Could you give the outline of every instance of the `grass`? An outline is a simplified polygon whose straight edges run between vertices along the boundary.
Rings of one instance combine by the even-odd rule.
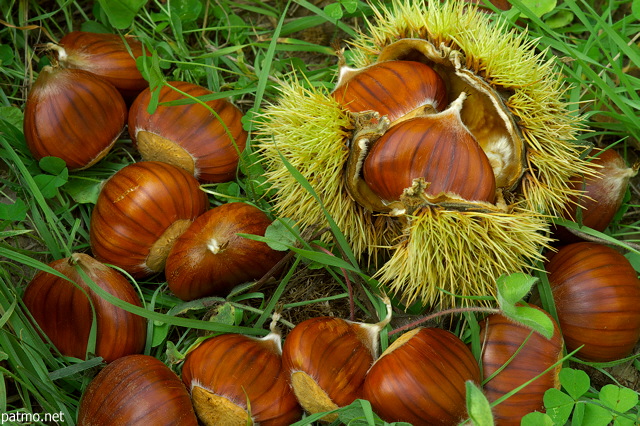
[[[82,0],[61,1],[7,0],[0,2],[0,87],[0,193],[3,199],[0,209],[0,413],[63,413],[65,424],[74,424],[80,395],[99,367],[99,359],[80,360],[63,357],[38,336],[20,299],[27,282],[50,261],[89,250],[88,227],[92,206],[102,181],[121,168],[139,158],[125,134],[107,157],[89,170],[71,173],[54,161],[36,162],[26,147],[21,129],[25,95],[38,72],[48,61],[40,46],[73,30],[112,32],[114,22],[125,32],[136,34],[155,54],[147,66],[151,85],[164,81],[183,80],[199,84],[228,97],[246,113],[245,128],[251,132],[257,114],[265,103],[277,100],[279,83],[294,77],[311,85],[330,88],[335,84],[337,67],[333,44],[347,41],[365,22],[370,10],[365,2],[337,1],[328,9],[307,1],[220,1],[186,0],[182,2],[151,0],[129,16],[110,9],[109,2]],[[528,8],[535,2],[512,0],[513,9],[499,13],[518,31],[526,27],[546,59],[555,61],[569,84],[566,95],[576,113],[584,115],[588,129],[579,138],[602,147],[614,147],[631,163],[637,161],[640,139],[640,0],[549,1],[547,12],[541,15]],[[306,315],[330,311],[347,317],[349,284],[365,290],[365,296],[357,298],[357,318],[370,321],[384,314],[384,307],[369,290],[373,271],[356,264],[340,231],[333,227],[333,241],[317,242],[343,259],[310,247],[308,236],[293,228],[293,240],[301,243],[279,281],[256,288],[245,287],[224,298],[211,298],[185,303],[172,296],[161,276],[135,282],[145,302],[137,312],[149,319],[150,336],[144,352],[157,357],[178,371],[181,357],[204,333],[235,332],[257,335],[267,334],[265,326],[275,308],[284,309],[284,326],[289,328]],[[243,175],[232,183],[205,186],[214,205],[238,199],[247,200],[270,212],[269,193],[264,190],[261,165],[253,161],[257,154],[248,148],[241,167]],[[605,234],[621,244],[640,244],[640,187],[637,180],[632,181],[625,204]],[[477,350],[480,344],[470,331],[477,328],[477,315],[465,314],[466,321],[457,320],[453,329]],[[609,382],[621,384],[621,378],[606,365],[592,365],[591,374],[607,375]],[[370,407],[363,405],[342,410],[345,419],[363,412],[371,416]],[[584,400],[598,401],[600,388],[593,378]],[[320,289],[315,294],[294,288],[311,283]],[[627,256],[640,271],[640,255],[632,250]],[[625,363],[640,372],[639,359],[628,359]],[[542,275],[539,286],[543,297],[549,290]],[[381,337],[383,348],[390,342],[386,330]],[[112,296],[110,302],[133,309]],[[628,412],[639,415],[637,405]],[[313,416],[299,423],[312,423]],[[328,280],[339,283],[329,288]]]

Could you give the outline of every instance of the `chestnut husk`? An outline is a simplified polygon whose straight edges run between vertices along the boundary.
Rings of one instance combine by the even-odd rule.
[[[178,376],[159,360],[149,355],[131,355],[116,360],[103,369],[89,384],[81,397],[78,413],[78,426],[111,426],[116,425],[139,426],[147,425],[162,426],[197,426],[198,422],[187,390]]]
[[[105,265],[86,254],[74,253],[69,257],[51,262],[49,266],[69,278],[71,282],[45,271],[39,271],[26,287],[23,297],[23,301],[41,330],[63,355],[86,360],[88,341],[93,320],[92,304],[97,322],[95,354],[110,362],[123,356],[142,352],[146,342],[146,319],[115,306],[105,300],[91,289],[76,267],[80,268],[95,284],[115,297],[134,305],[141,306],[140,298],[129,281],[119,272]]]
[[[25,140],[30,151],[37,160],[47,156],[53,156],[61,158],[70,170],[78,170],[90,167],[107,155],[124,129],[127,112],[126,104],[118,90],[109,82],[87,71],[56,66],[45,66],[40,72],[26,99],[23,126]]]

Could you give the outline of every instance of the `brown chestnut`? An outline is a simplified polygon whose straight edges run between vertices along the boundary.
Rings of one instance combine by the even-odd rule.
[[[87,71],[59,67],[45,66],[40,72],[27,97],[25,108],[23,127],[26,143],[33,156],[38,160],[47,156],[54,156],[63,159],[70,170],[76,170],[90,167],[104,157],[110,150],[124,129],[127,112],[125,103],[120,93],[111,83]]]
[[[89,336],[93,320],[92,304],[97,322],[97,332],[95,354],[110,362],[123,356],[143,352],[146,340],[146,319],[111,304],[91,290],[76,267],[80,268],[96,285],[118,298],[135,305],[142,306],[140,300],[132,285],[121,273],[82,253],[75,253],[69,257],[54,261],[48,265],[68,278],[73,282],[44,271],[38,272],[26,288],[23,298],[25,305],[43,332],[63,355],[85,360]]]
[[[480,323],[480,340],[483,344],[481,359],[484,377],[487,381],[482,387],[489,402],[495,401],[522,385],[541,375],[543,375],[492,408],[496,425],[520,425],[523,416],[534,411],[544,412],[543,394],[550,388],[559,388],[558,374],[563,365],[559,362],[563,356],[563,341],[559,328],[550,315],[544,312],[554,323],[554,335],[549,339],[521,324],[515,322],[501,314],[490,315]],[[555,365],[553,369],[545,373],[545,371]],[[531,306],[543,312],[542,309]]]
[[[132,101],[144,88],[148,87],[148,83],[137,68],[136,59],[143,55],[143,47],[141,42],[133,36],[79,31],[74,31],[66,34],[57,45],[50,45],[50,48],[56,52],[58,62],[65,67],[85,70],[101,77],[115,86],[126,100]]]
[[[640,338],[640,281],[635,270],[625,256],[614,249],[605,245],[591,242],[578,242],[561,247],[545,265],[557,311],[559,325],[562,331],[568,351],[573,351],[584,345],[575,355],[579,358],[587,361],[604,362],[618,360],[630,354]]]
[[[412,61],[393,60],[374,64],[362,70],[341,69],[341,79],[333,93],[333,97],[345,108],[353,112],[361,112],[369,110],[377,111],[382,116],[387,116],[391,123],[415,110],[426,108],[431,111],[442,111],[447,105],[447,89],[441,76],[432,68],[424,63]],[[343,81],[347,76],[349,81]]]
[[[375,142],[364,160],[363,169],[364,181],[386,203],[400,200],[405,189],[412,187],[414,180],[421,177],[429,185],[424,192],[434,196],[443,193],[468,201],[483,201],[494,203],[496,195],[496,182],[492,167],[486,154],[460,119],[460,110],[464,97],[460,96],[447,110],[440,113],[409,119],[393,126]]]
[[[580,196],[574,196],[569,199],[566,207],[567,211],[562,218],[580,222],[584,226],[602,232],[607,228],[622,205],[625,193],[631,178],[637,174],[640,164],[629,168],[620,154],[614,149],[601,150],[595,148],[591,154],[592,158],[591,163],[596,174],[592,176],[582,177],[574,177],[571,181],[571,187],[577,191],[581,191]],[[578,242],[582,240],[564,228],[559,228],[555,236],[565,243]]]
[[[214,93],[207,89],[187,82],[174,81],[160,88],[159,100],[160,104],[153,114],[149,114],[148,108],[152,95],[150,89],[144,90],[136,99],[130,108],[128,126],[129,132],[133,142],[145,160],[164,161],[183,168],[191,173],[202,182],[224,182],[232,180],[236,175],[240,152],[244,150],[248,134],[242,127],[242,112],[228,101],[224,99],[205,101],[206,107],[189,98],[205,97]],[[187,104],[167,105],[161,103],[186,100]]]
[[[111,426],[115,425],[140,426],[152,425],[157,426],[197,426],[198,424],[188,393],[180,378],[163,363],[156,358],[146,355],[131,355],[119,359],[106,366],[90,383],[81,397],[78,414],[78,426]]]
[[[194,219],[206,210],[208,203],[206,195],[201,189],[196,179],[184,170],[163,162],[138,162],[127,165],[112,176],[104,183],[92,213],[90,225],[90,243],[94,256],[101,261],[119,266],[135,277],[143,277],[163,270],[167,255],[175,239],[191,224]]]
[[[256,207],[242,202],[233,202],[214,207],[197,218],[176,240],[168,255],[165,268],[165,275],[170,289],[178,297],[184,300],[189,300],[212,295],[226,295],[234,287],[242,283],[262,277],[284,256],[284,252],[274,250],[265,243],[236,235],[240,233],[263,236],[271,221],[266,214]]]
[[[182,371],[182,379],[189,390],[198,416],[203,423],[208,426],[232,424],[259,424],[263,426],[286,426],[300,419],[302,415],[302,411],[290,387],[286,373],[282,366],[281,351],[281,340],[279,332],[272,328],[272,332],[263,338],[258,338],[237,334],[224,334],[207,339],[187,355]]]
[[[368,371],[363,386],[363,398],[370,401],[374,411],[386,422],[407,422],[415,424],[444,425],[456,425],[467,417],[466,404],[466,381],[480,382],[480,369],[469,348],[453,333],[439,328],[417,328],[405,333],[393,342],[374,363]]]
[[[299,402],[308,413],[315,413],[328,411],[351,404],[354,400],[363,397],[362,387],[367,373],[378,353],[378,334],[389,320],[374,324],[358,323],[334,317],[316,317],[304,321],[296,325],[287,335],[283,349],[283,365],[290,375],[293,389]],[[333,421],[338,417],[335,413],[322,418],[327,421]]]

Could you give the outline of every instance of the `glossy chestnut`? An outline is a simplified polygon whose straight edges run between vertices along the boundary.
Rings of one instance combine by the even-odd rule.
[[[400,421],[415,424],[444,425],[456,425],[467,417],[466,406],[466,381],[480,382],[480,371],[474,356],[465,344],[451,332],[436,328],[417,328],[405,333],[392,343],[375,362],[368,372],[363,385],[363,398],[371,402],[374,411],[384,420],[388,422]]]
[[[266,229],[272,222],[266,214],[256,207],[242,202],[232,202],[215,207],[198,217],[176,240],[168,255],[165,268],[165,275],[170,289],[175,295],[184,300],[189,300],[212,295],[226,295],[234,287],[242,283],[260,278],[284,257],[285,252],[273,250],[265,243],[242,237],[240,233],[264,236]]]
[[[104,183],[92,213],[90,225],[90,243],[94,256],[101,261],[119,266],[136,277],[142,277],[163,271],[167,255],[175,239],[191,224],[194,219],[206,210],[208,203],[206,195],[200,188],[195,178],[184,170],[163,162],[138,162],[127,165],[112,176]]]
[[[362,70],[354,70],[343,68],[341,72],[341,80],[348,78],[347,82],[339,82],[332,95],[343,107],[352,112],[377,111],[382,116],[387,116],[390,123],[418,109],[426,109],[430,111],[441,111],[447,107],[447,89],[441,76],[431,67],[421,62],[394,60],[374,64]]]
[[[550,259],[545,266],[547,271],[557,311],[559,324],[563,334],[568,352],[585,345],[575,356],[586,361],[605,362],[617,360],[630,354],[640,338],[640,282],[636,272],[626,257],[611,247],[591,242],[580,242],[563,246]]]
[[[127,111],[123,98],[113,85],[99,77],[86,71],[59,67],[45,66],[40,72],[27,97],[24,115],[23,129],[27,146],[36,159],[51,156],[60,157],[71,171],[90,167],[101,159],[109,152],[124,129]]]
[[[117,425],[140,426],[152,425],[156,426],[197,426],[198,422],[193,410],[188,392],[179,377],[158,359],[147,355],[131,355],[119,359],[106,366],[90,383],[81,398],[78,415],[78,426],[110,426]]]
[[[126,100],[132,101],[142,90],[148,87],[148,83],[141,74],[136,64],[136,59],[144,54],[142,44],[135,36],[79,31],[68,32],[56,45],[49,46],[56,52],[58,62],[65,67],[85,70],[105,79],[116,87]],[[147,50],[146,54],[151,55]]]
[[[236,424],[241,425],[249,422],[266,426],[286,426],[300,419],[302,415],[302,411],[291,389],[286,372],[283,368],[281,356],[281,342],[279,332],[273,331],[262,339],[238,334],[226,334],[213,337],[206,340],[188,354],[182,369],[182,379],[190,392],[197,415],[205,425]]]
[[[244,150],[248,136],[241,122],[243,115],[239,109],[225,99],[203,100],[204,106],[193,99],[214,95],[209,89],[186,82],[174,81],[162,87],[159,94],[159,105],[153,114],[149,114],[148,108],[152,95],[150,89],[144,90],[136,99],[130,109],[128,127],[132,140],[144,159],[151,160],[164,161],[183,168],[191,173],[202,182],[223,182],[230,181],[236,176],[240,153]],[[161,104],[182,100],[185,104],[163,105]]]
[[[113,305],[91,290],[82,274],[83,273],[105,291],[122,300],[141,307],[140,300],[132,285],[121,273],[82,253],[75,253],[71,256],[51,262],[49,266],[68,277],[70,281],[45,271],[38,272],[25,289],[23,300],[37,324],[43,332],[63,355],[86,360],[88,342],[93,319],[93,306],[97,323],[95,354],[110,362],[123,356],[142,352],[146,341],[146,319]]]
[[[559,388],[558,374],[562,366],[560,361],[563,355],[563,340],[559,329],[553,318],[544,312],[554,323],[554,335],[549,339],[521,324],[515,322],[501,314],[490,315],[480,323],[480,340],[483,344],[481,359],[484,379],[488,381],[483,386],[484,394],[491,403],[495,401],[531,380],[535,380],[505,400],[494,406],[492,410],[496,425],[520,425],[523,416],[534,411],[545,412],[543,397],[546,391],[551,388]],[[553,369],[545,373],[545,371],[555,365]]]

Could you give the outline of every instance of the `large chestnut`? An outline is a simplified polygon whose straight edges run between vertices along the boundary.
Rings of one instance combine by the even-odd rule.
[[[26,143],[33,156],[38,160],[47,156],[54,156],[63,159],[70,170],[84,169],[93,165],[107,154],[123,131],[127,114],[127,108],[121,95],[111,83],[87,71],[49,66],[45,66],[40,72],[26,99],[23,126]]]
[[[63,67],[80,69],[90,72],[101,77],[111,83],[118,89],[125,99],[132,101],[144,88],[148,87],[148,83],[137,68],[136,59],[143,55],[143,47],[141,42],[133,36],[79,31],[68,32],[56,45],[49,45],[57,54],[57,60]]]
[[[543,396],[549,388],[559,388],[558,374],[563,365],[559,362],[563,355],[563,338],[555,321],[545,313],[554,323],[554,335],[549,339],[521,324],[515,322],[502,314],[493,314],[484,319],[480,324],[480,340],[483,344],[481,360],[484,378],[489,380],[483,386],[484,393],[491,403],[531,380],[536,379],[525,387],[493,407],[492,411],[496,425],[520,425],[523,416],[534,411],[544,412]],[[555,365],[553,369],[545,373],[545,371]]]
[[[197,426],[198,422],[193,409],[188,392],[179,377],[158,359],[147,355],[131,355],[119,359],[106,366],[90,383],[81,398],[78,415],[78,426],[112,426],[116,425],[139,426],[153,425],[162,426]]]
[[[174,241],[192,222],[198,216],[206,210],[208,203],[206,195],[201,189],[196,179],[184,170],[163,162],[138,162],[127,165],[112,176],[104,183],[92,213],[90,225],[90,243],[94,256],[101,261],[119,266],[136,277],[143,277],[163,270],[167,255]]]
[[[374,411],[386,422],[408,422],[413,424],[446,425],[456,425],[467,417],[466,404],[466,382],[470,380],[476,383],[480,383],[480,371],[477,363],[469,348],[453,333],[439,328],[417,328],[405,333],[392,343],[375,362],[368,371],[363,386],[363,398],[370,401]]]
[[[640,281],[635,270],[625,256],[609,246],[591,242],[580,242],[563,246],[551,257],[546,266],[560,325],[568,351],[573,351],[584,345],[575,356],[587,361],[606,362],[617,360],[629,355],[640,338]]]
[[[236,334],[219,335],[208,339],[187,355],[182,371],[182,378],[190,392],[198,417],[206,426],[225,425],[259,424],[263,426],[286,426],[300,419],[302,411],[290,387],[287,375],[282,365],[281,354],[281,341],[279,332],[273,331],[263,338],[258,338]]]
[[[350,404],[356,399],[363,397],[363,385],[365,376],[378,354],[378,334],[387,321],[375,324],[358,323],[334,317],[316,317],[304,321],[296,325],[287,335],[283,349],[283,365],[290,375],[293,389],[300,404],[309,414],[333,410]],[[324,416],[324,420],[332,421],[338,418],[336,414]]]
[[[377,111],[382,116],[387,116],[390,123],[416,110],[426,108],[430,111],[441,111],[447,106],[447,89],[442,78],[433,68],[421,62],[396,60],[377,63],[362,70],[342,69],[340,73],[349,75],[348,82],[341,82],[347,76],[341,75],[341,80],[332,94],[335,99],[348,110],[354,112],[361,112],[369,110]]]
[[[123,356],[143,352],[146,340],[146,319],[114,306],[92,291],[76,267],[80,269],[98,286],[114,296],[137,306],[141,306],[140,300],[132,285],[121,273],[82,253],[75,253],[69,257],[54,261],[48,265],[68,278],[73,282],[44,271],[38,272],[25,289],[23,301],[40,328],[63,355],[85,360],[89,336],[93,320],[92,304],[95,311],[97,329],[95,355],[102,357],[107,363]]]
[[[429,184],[425,192],[433,196],[443,193],[461,200],[494,202],[496,194],[496,182],[492,167],[486,154],[461,120],[459,112],[464,97],[460,97],[446,111],[403,121],[393,126],[375,142],[364,160],[362,169],[365,181],[371,190],[386,203],[400,200],[404,191],[412,186],[415,179],[421,178]]]
[[[241,111],[225,99],[210,100],[205,102],[206,107],[189,98],[205,97],[214,93],[207,89],[187,82],[174,81],[161,88],[158,101],[160,104],[152,115],[147,111],[153,93],[148,88],[139,95],[131,106],[129,114],[128,129],[133,142],[145,160],[164,161],[183,168],[191,173],[202,182],[224,182],[232,180],[236,174],[240,154],[244,149],[248,134],[243,128]],[[162,105],[174,101],[186,101],[187,104]]]
[[[284,256],[284,252],[274,250],[265,243],[242,237],[239,233],[263,236],[271,221],[266,214],[256,207],[242,202],[233,202],[214,207],[197,218],[176,240],[168,255],[165,268],[165,275],[170,289],[175,295],[184,300],[189,300],[212,295],[226,295],[234,287],[242,283],[262,277]]]

